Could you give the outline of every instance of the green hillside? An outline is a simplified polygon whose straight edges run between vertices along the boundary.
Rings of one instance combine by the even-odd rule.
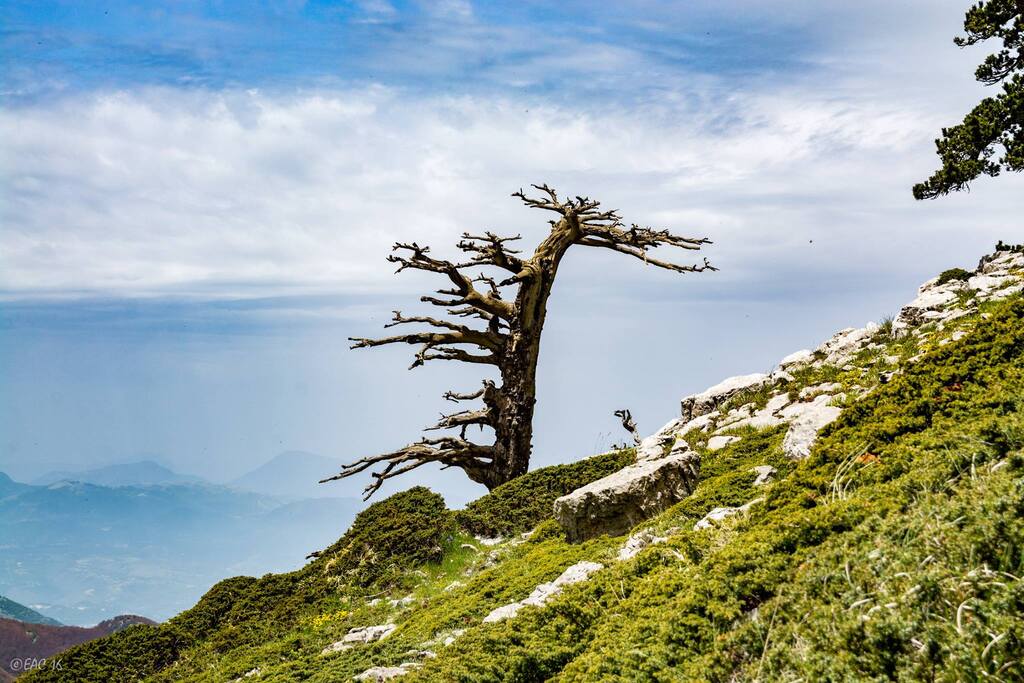
[[[34,610],[0,595],[0,618],[5,618],[30,623],[53,625],[60,625],[59,621],[45,616]]]
[[[72,649],[62,656],[62,669],[33,672],[24,681],[345,681],[375,666],[400,666],[404,681],[697,681],[1024,680],[1024,381],[1024,298],[1017,294],[1003,300],[979,303],[955,320],[922,326],[922,334],[895,337],[886,324],[854,362],[792,373],[790,394],[827,380],[847,390],[839,418],[826,427],[805,459],[793,462],[782,454],[783,427],[740,427],[741,439],[714,451],[697,430],[684,436],[702,457],[700,482],[693,494],[639,527],[665,539],[619,560],[626,536],[569,544],[550,514],[553,498],[620,468],[633,457],[629,450],[530,473],[454,513],[436,495],[419,486],[368,507],[344,536],[297,573],[225,580],[212,588],[195,607],[157,627],[140,626]],[[603,567],[538,607],[529,605],[507,620],[483,623],[493,609],[516,601],[584,559]],[[374,643],[335,646],[355,627],[394,624],[394,631]],[[747,510],[704,530],[693,526],[714,508],[750,504]],[[754,465],[776,468],[774,481],[755,487]],[[472,534],[502,534],[496,544]]]

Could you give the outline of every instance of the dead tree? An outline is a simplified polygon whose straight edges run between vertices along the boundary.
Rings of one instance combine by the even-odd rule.
[[[681,273],[715,270],[705,258],[702,263],[684,265],[654,257],[651,250],[663,246],[697,251],[711,240],[683,236],[634,224],[626,228],[615,210],[602,210],[598,202],[585,197],[562,199],[547,185],[534,185],[540,196],[530,197],[521,190],[512,194],[527,206],[555,214],[549,233],[528,258],[509,246],[521,236],[501,237],[489,231],[479,235],[464,233],[457,247],[468,256],[461,263],[433,258],[428,247],[414,243],[395,243],[388,261],[398,265],[396,273],[408,269],[433,272],[448,279],[450,286],[420,300],[443,309],[448,319],[404,315],[397,310],[388,326],[421,325],[419,330],[376,339],[351,338],[353,349],[404,343],[420,346],[410,369],[437,359],[496,366],[500,384],[486,378],[478,390],[466,393],[448,391],[443,398],[455,402],[479,400],[482,406],[443,415],[429,430],[452,430],[457,433],[424,439],[392,452],[361,458],[321,483],[345,478],[381,465],[364,491],[367,500],[385,481],[428,463],[461,468],[469,478],[491,489],[526,472],[530,460],[538,355],[547,304],[560,262],[569,248],[575,245],[605,249],[637,258],[646,264]],[[469,426],[494,430],[492,443],[480,444],[466,438]]]
[[[613,414],[621,420],[621,423],[624,429],[629,432],[633,439],[634,445],[639,446],[642,440],[636,424],[632,417],[630,410],[626,409],[615,410]]]

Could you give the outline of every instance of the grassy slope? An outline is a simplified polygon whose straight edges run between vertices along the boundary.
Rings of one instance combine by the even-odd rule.
[[[158,628],[139,627],[68,652],[61,672],[38,672],[23,680],[126,681],[226,681],[259,667],[259,681],[342,681],[370,666],[415,660],[410,651],[428,647],[439,654],[402,681],[776,680],[938,680],[1024,680],[1024,527],[1024,416],[1024,300],[1018,297],[961,320],[932,336],[929,349],[904,341],[859,358],[854,370],[806,370],[792,389],[823,380],[870,387],[889,366],[884,356],[926,352],[923,358],[848,407],[804,461],[794,465],[780,456],[781,430],[747,431],[743,440],[704,457],[701,485],[693,495],[646,525],[677,532],[626,563],[612,559],[623,538],[568,545],[552,521],[542,521],[528,541],[514,538],[491,550],[470,537],[422,488],[381,503],[326,554],[295,574],[223,581],[191,611]],[[515,496],[548,503],[557,469],[486,498],[456,518],[466,527],[512,533],[534,522],[532,515],[502,523]],[[608,567],[540,609],[527,608],[512,620],[482,627],[479,620],[495,607],[519,599],[581,558],[599,561]],[[352,626],[397,622],[399,629],[382,642],[323,657],[319,651]],[[714,506],[743,504],[761,494],[766,501],[712,531],[692,532],[692,525]],[[767,462],[780,469],[776,484],[755,490],[750,468]],[[392,530],[409,528],[413,551],[405,553]],[[467,630],[453,645],[429,644],[457,629]],[[971,330],[964,339],[939,347],[955,327]],[[599,467],[576,469],[580,477],[599,476]],[[386,601],[408,595],[409,606]]]

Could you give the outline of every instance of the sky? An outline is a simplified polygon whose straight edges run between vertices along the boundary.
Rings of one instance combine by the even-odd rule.
[[[48,471],[154,458],[180,471],[224,482],[289,449],[350,459],[412,443],[443,408],[442,391],[476,387],[480,369],[444,365],[407,371],[411,348],[348,351],[347,336],[374,336],[396,308],[411,314],[432,280],[424,274],[394,275],[385,257],[394,241],[416,241],[448,255],[464,229],[520,233],[529,247],[543,238],[547,219],[508,196],[529,183],[547,182],[566,194],[593,196],[631,221],[713,240],[706,253],[719,272],[678,275],[582,247],[567,254],[551,299],[540,359],[534,466],[575,460],[625,440],[612,411],[628,407],[646,434],[676,415],[679,399],[731,375],[768,370],[785,354],[817,344],[836,330],[895,314],[922,281],[951,266],[971,266],[1000,239],[1020,239],[1020,175],[976,182],[969,193],[915,203],[909,188],[935,170],[934,138],[987,93],[971,74],[985,51],[953,46],[967,3],[942,0],[838,2],[431,2],[61,2],[4,0],[0,15],[0,470],[26,480]],[[483,492],[456,470],[428,469],[407,476],[382,493],[424,482],[458,505]],[[331,484],[354,496],[364,479]]]

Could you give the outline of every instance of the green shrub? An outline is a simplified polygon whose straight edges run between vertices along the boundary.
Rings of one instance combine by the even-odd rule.
[[[554,500],[578,488],[610,474],[635,461],[635,452],[632,448],[595,456],[575,463],[545,467],[530,472],[500,486],[456,513],[458,524],[469,533],[489,537],[507,536],[528,531],[545,519],[551,518]]]
[[[937,285],[942,285],[952,281],[966,281],[971,277],[971,273],[959,267],[945,270],[938,276]]]
[[[414,487],[370,506],[358,515],[350,528],[341,539],[322,553],[318,562],[329,575],[342,577],[349,583],[365,587],[374,584],[392,584],[418,565],[440,560],[456,529],[452,513],[447,509],[443,498],[424,487]]]

